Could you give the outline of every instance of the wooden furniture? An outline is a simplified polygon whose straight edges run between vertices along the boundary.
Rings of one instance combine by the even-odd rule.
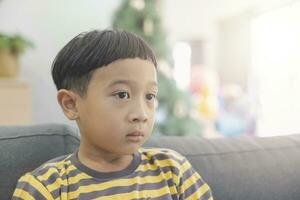
[[[14,79],[7,79],[1,78],[0,81],[0,125],[21,125],[30,124],[32,121],[32,91],[30,86],[28,82],[22,80]]]

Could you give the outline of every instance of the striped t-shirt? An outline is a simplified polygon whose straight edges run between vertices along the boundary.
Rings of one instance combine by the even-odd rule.
[[[76,153],[69,155],[57,158],[47,162],[35,170],[22,176],[19,180],[12,199],[37,199],[41,200],[46,199],[48,200],[55,199],[65,200],[70,199],[81,199],[88,200],[92,199],[115,200],[139,199],[172,200],[178,199],[193,200],[213,200],[209,187],[202,179],[198,173],[194,170],[186,159],[175,151],[164,149],[153,148],[151,149],[141,149],[133,155],[133,159],[129,166],[125,169],[120,171],[107,173],[99,172],[91,169],[82,164],[78,159]]]

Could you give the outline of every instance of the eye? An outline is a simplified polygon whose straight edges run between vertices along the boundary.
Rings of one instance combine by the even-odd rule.
[[[146,99],[151,101],[152,100],[156,99],[156,95],[152,94],[147,94],[146,97]]]
[[[120,99],[129,99],[130,97],[129,93],[127,92],[119,92],[115,94],[114,95],[114,96]]]

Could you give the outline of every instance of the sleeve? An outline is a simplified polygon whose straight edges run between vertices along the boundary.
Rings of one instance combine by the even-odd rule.
[[[187,159],[184,158],[180,171],[179,195],[179,199],[190,200],[213,200],[212,194],[209,186],[193,168]]]
[[[17,185],[13,194],[12,200],[21,200],[19,199],[26,200],[36,200],[34,199],[43,200],[52,200],[54,199],[51,194],[43,184],[38,180],[32,174],[28,173],[20,178],[18,181]]]

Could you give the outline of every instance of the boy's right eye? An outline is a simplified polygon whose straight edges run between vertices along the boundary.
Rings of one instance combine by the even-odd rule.
[[[119,93],[115,93],[114,96],[120,99],[129,99],[130,97],[129,93],[127,92],[117,92]]]

